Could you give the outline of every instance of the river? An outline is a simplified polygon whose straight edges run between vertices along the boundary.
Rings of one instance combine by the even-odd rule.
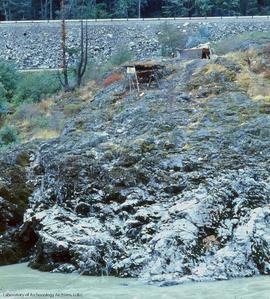
[[[270,299],[270,277],[265,276],[227,281],[200,283],[191,283],[169,287],[159,287],[146,285],[134,279],[123,279],[111,277],[98,277],[80,276],[76,274],[57,274],[40,272],[30,269],[26,263],[0,267],[0,298],[7,298],[11,299],[24,298],[55,298],[102,299],[204,299],[241,299],[245,298],[260,299]]]

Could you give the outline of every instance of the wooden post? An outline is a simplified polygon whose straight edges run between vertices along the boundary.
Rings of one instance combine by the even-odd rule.
[[[127,74],[129,79],[130,91],[131,92],[132,87],[130,86],[135,85],[134,83],[134,79],[135,79],[136,87],[138,92],[140,91],[139,84],[139,83],[136,70],[135,66],[130,67],[129,65],[127,68]]]

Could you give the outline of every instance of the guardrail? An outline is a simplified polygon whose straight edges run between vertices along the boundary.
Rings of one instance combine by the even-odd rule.
[[[266,20],[270,20],[270,16],[266,15],[267,16],[237,16],[221,17],[223,16],[217,17],[185,17],[163,18],[143,18],[109,19],[85,19],[82,21],[87,21],[90,23],[101,23],[124,22],[150,22],[171,21],[185,22],[189,21],[193,22],[204,21],[219,21],[217,20],[229,21],[233,20],[234,21],[254,21],[258,20],[261,21]],[[48,23],[58,23],[62,20],[24,20],[22,21],[0,21],[0,24],[4,24],[8,25],[11,24],[15,24]],[[74,23],[79,22],[82,20],[74,19],[70,19],[65,21],[68,23]]]

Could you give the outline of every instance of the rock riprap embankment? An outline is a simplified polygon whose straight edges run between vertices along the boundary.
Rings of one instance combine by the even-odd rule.
[[[29,237],[29,258],[31,267],[46,271],[63,272],[77,271],[82,274],[95,275],[107,274],[125,277],[139,277],[151,283],[169,285],[187,281],[216,280],[270,273],[270,224],[270,169],[269,165],[270,151],[270,114],[261,101],[250,98],[239,85],[232,72],[241,72],[241,66],[224,58],[219,58],[215,61],[193,61],[186,63],[174,61],[167,63],[168,76],[159,81],[159,85],[148,88],[139,96],[124,89],[124,81],[116,82],[98,93],[93,102],[89,103],[77,117],[67,123],[60,137],[43,143],[38,148],[27,165],[27,183],[31,188],[27,210],[19,233]],[[11,197],[1,192],[0,196],[6,201]]]
[[[17,23],[19,24],[0,25],[0,58],[14,62],[20,69],[35,68],[58,68],[61,63],[61,51],[60,47],[61,41],[60,32],[61,28],[60,23]],[[158,38],[161,22],[132,22],[99,24],[89,24],[89,51],[90,57],[100,63],[103,63],[110,59],[111,55],[120,48],[130,49],[136,59],[147,58],[160,54]],[[204,22],[192,23],[194,22],[179,23],[175,22],[174,26],[178,28],[181,32],[186,32],[189,36],[198,34],[199,31],[206,31],[208,40],[219,40],[228,36],[246,32],[263,31],[269,31],[270,27],[270,22],[266,21],[231,21],[229,22],[220,20],[217,22]],[[70,23],[68,26],[68,47],[78,50],[80,43],[80,27],[79,23]]]

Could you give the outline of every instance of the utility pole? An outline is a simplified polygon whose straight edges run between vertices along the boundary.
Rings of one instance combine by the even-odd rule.
[[[141,16],[141,0],[138,0],[138,17],[140,20]]]

